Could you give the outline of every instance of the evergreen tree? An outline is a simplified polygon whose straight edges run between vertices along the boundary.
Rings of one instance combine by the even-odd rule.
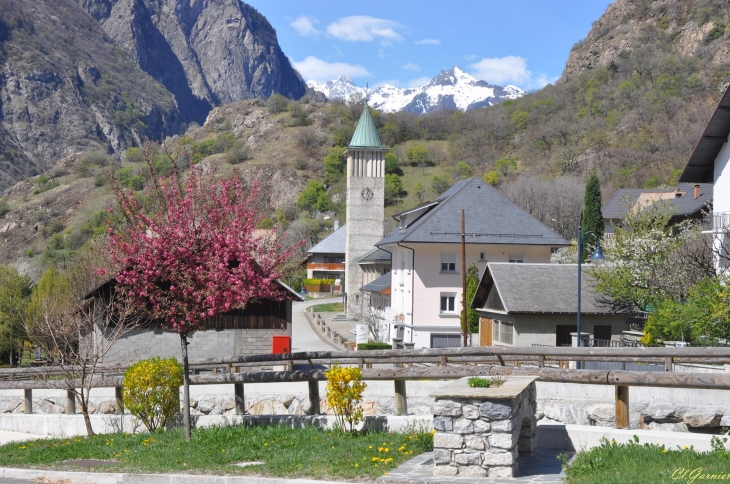
[[[600,183],[595,173],[589,177],[586,185],[584,199],[584,206],[582,220],[582,235],[589,231],[593,231],[602,239],[605,230],[605,226],[601,211],[602,198],[601,193]],[[590,239],[588,242],[593,245],[595,241]]]

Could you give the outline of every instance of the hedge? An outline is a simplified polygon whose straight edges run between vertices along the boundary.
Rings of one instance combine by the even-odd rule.
[[[385,350],[392,349],[392,345],[387,343],[377,342],[372,342],[370,343],[361,343],[357,345],[357,350]]]

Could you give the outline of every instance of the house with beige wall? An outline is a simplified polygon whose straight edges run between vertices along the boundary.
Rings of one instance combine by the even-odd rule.
[[[577,264],[515,264],[490,262],[483,273],[476,294],[469,304],[480,314],[479,337],[480,346],[572,346],[577,335]],[[614,310],[601,293],[596,292],[590,266],[584,267],[581,282],[581,324],[582,342],[597,346],[610,346],[612,341],[620,342],[622,332],[626,329],[626,315]]]
[[[394,334],[418,348],[461,346],[460,325],[462,282],[461,243],[461,212],[465,213],[466,266],[475,263],[482,274],[488,262],[535,263],[549,263],[552,250],[569,244],[549,228],[524,211],[483,180],[475,177],[460,182],[433,201],[394,216],[400,226],[377,243],[378,247],[391,253],[391,267],[390,308],[386,311],[387,319],[397,330]]]

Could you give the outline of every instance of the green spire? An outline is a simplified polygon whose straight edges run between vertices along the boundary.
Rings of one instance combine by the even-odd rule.
[[[370,112],[369,108],[366,103],[363,110],[348,148],[366,148],[385,149],[382,143],[376,128],[374,120]]]

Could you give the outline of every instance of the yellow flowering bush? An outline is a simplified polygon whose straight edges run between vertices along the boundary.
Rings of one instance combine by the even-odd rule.
[[[175,358],[163,359],[157,357],[147,360],[142,360],[129,367],[124,375],[123,386],[123,403],[130,413],[141,420],[151,432],[164,427],[179,411],[179,389],[183,382],[183,369]]]
[[[358,368],[340,367],[336,363],[331,369],[326,372],[327,380],[327,401],[329,405],[334,411],[338,428],[343,433],[347,431],[354,435],[354,427],[363,420],[362,410],[359,405],[362,399],[362,395],[366,385],[362,380],[362,371]]]

